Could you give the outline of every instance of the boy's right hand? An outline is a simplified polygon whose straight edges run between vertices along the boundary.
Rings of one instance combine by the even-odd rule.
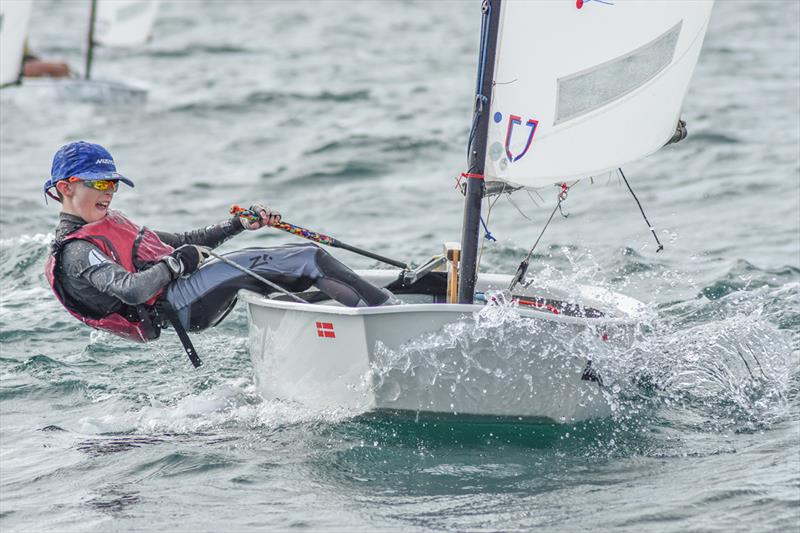
[[[169,256],[177,261],[164,260],[172,274],[173,279],[195,272],[204,261],[210,257],[207,248],[195,245],[183,245],[172,252]]]

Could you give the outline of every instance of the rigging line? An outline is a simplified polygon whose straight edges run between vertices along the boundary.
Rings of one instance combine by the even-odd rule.
[[[505,197],[510,204],[526,219],[530,221],[533,221],[533,219],[526,215],[516,203],[511,199],[511,195],[509,194],[505,196]]]
[[[486,222],[485,223],[482,217],[479,218],[479,219],[484,229],[484,239],[486,240],[495,241],[497,240],[491,233]]]
[[[476,109],[475,113],[474,113],[467,144],[467,168],[470,169],[469,158],[470,160],[470,154],[475,135],[477,131],[477,125],[479,121],[481,114],[481,110]],[[479,94],[476,98],[480,98]]]
[[[572,186],[568,186],[565,181],[560,185],[561,189],[557,198],[557,203],[534,244],[528,253],[524,262],[529,261],[532,254],[553,218],[556,212],[562,210],[562,202],[566,199],[570,189],[580,182],[575,181]]]
[[[479,120],[483,112],[483,107],[488,101],[487,97],[482,94],[486,63],[486,55],[488,47],[489,33],[488,28],[492,10],[490,0],[484,0],[482,4],[481,9],[483,14],[481,26],[481,40],[479,56],[479,71],[476,90],[476,95],[475,110],[469,136],[467,148],[467,165],[468,169],[472,170],[469,163],[470,159],[470,155]]]
[[[632,195],[638,206],[640,211],[652,234],[658,246],[656,253],[660,252],[664,247],[661,243],[656,233],[655,229],[648,219],[639,200],[630,185],[623,172],[621,168],[617,168],[622,178],[628,189]]]
[[[537,208],[541,207],[539,205],[528,190],[526,188],[526,191],[525,191],[529,198],[536,208]]]
[[[482,222],[488,234],[488,225],[493,207],[496,204],[506,187],[506,183],[503,181],[503,188],[501,191],[493,201],[488,197],[486,197],[487,199],[488,208],[487,209],[485,223],[482,219]],[[481,243],[478,256],[476,266],[476,272],[479,271],[481,261],[485,243],[487,239],[485,238],[481,240]]]
[[[480,95],[482,90],[485,72],[486,60],[486,52],[488,48],[489,32],[488,27],[491,16],[491,4],[488,0],[484,0],[481,7],[483,14],[481,28],[482,39],[480,53],[480,73],[476,90],[476,93]]]
[[[533,221],[533,219],[525,214],[521,209],[511,198],[512,191],[506,195],[507,201],[527,220]],[[566,187],[566,181],[562,186],[562,191],[559,193],[562,194],[566,191],[570,190],[579,184],[581,181],[576,181],[571,185]],[[532,196],[530,190],[525,189],[525,191],[536,208],[540,208],[541,207]],[[534,189],[533,191],[543,202],[544,199],[538,191]],[[564,214],[561,207],[556,206],[566,219],[570,214]],[[562,199],[566,199],[565,195]]]
[[[529,260],[545,231],[554,217],[555,213],[559,210],[562,199],[562,195],[559,195],[556,207],[553,210],[543,228],[536,241],[529,251],[525,259],[520,264],[516,272],[511,281],[507,290],[511,292],[518,283],[524,279],[529,265]]]
[[[524,261],[529,261],[534,251],[552,220],[555,214],[560,208],[562,200],[559,196],[559,198],[556,205],[550,215],[547,221],[541,231],[535,242],[529,251]]]
[[[478,93],[475,98],[475,110],[468,140],[467,151],[467,167],[470,172],[474,170],[470,163],[472,146],[475,139],[475,135],[477,134],[478,124],[483,113],[484,107],[488,102],[488,98],[482,94]]]
[[[571,187],[565,182],[560,183],[560,190],[557,196],[557,202],[547,221],[541,231],[535,242],[529,251],[526,257],[520,264],[507,290],[512,291],[517,284],[524,279],[529,265],[529,261],[533,253],[557,211],[561,212],[566,217],[563,213],[562,208],[562,202],[566,200]],[[575,181],[572,186],[576,186],[579,181]]]

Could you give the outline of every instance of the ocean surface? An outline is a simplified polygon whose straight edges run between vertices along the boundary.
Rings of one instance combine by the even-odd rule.
[[[312,410],[258,395],[247,348],[247,319],[241,304],[222,325],[194,337],[206,365],[193,371],[172,331],[149,345],[132,345],[81,325],[60,308],[42,277],[59,206],[45,205],[41,189],[55,151],[63,143],[84,138],[107,146],[136,189],[121,188],[114,205],[151,228],[180,231],[224,219],[231,203],[267,202],[290,220],[379,253],[419,263],[440,252],[443,241],[459,240],[463,204],[453,180],[464,168],[480,31],[479,1],[452,2],[163,2],[152,42],[137,50],[96,50],[95,77],[149,85],[151,95],[144,105],[63,102],[26,86],[0,90],[0,531],[60,531],[632,531],[799,531],[800,522],[800,2],[719,0],[683,111],[690,138],[624,169],[666,248],[659,254],[632,198],[614,175],[575,187],[537,249],[531,271],[537,278],[603,286],[639,298],[654,312],[633,350],[605,362],[604,373],[653,376],[658,386],[619,390],[615,417],[587,423],[558,425],[419,420]],[[545,190],[542,199],[519,193],[494,205],[488,226],[498,241],[485,245],[482,270],[513,273],[548,217],[555,194]],[[62,58],[81,71],[89,2],[36,1],[29,44],[43,58]],[[287,234],[265,230],[238,236],[222,249],[296,242]],[[371,260],[336,250],[335,255],[356,269],[379,266]]]

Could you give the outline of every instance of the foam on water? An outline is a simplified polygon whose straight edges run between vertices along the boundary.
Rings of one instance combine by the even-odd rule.
[[[335,412],[322,412],[309,410],[300,405],[278,401],[265,401],[259,397],[251,381],[239,384],[231,383],[219,386],[199,394],[183,398],[171,405],[164,404],[155,399],[151,400],[151,405],[130,411],[80,419],[75,429],[78,434],[89,435],[161,436],[203,434],[238,439],[251,432],[256,436],[259,432],[305,424],[335,423],[345,418]]]
[[[521,317],[514,303],[507,301],[502,293],[488,295],[491,303],[470,318],[446,325],[438,331],[422,335],[393,351],[378,341],[369,381],[380,396],[392,401],[403,395],[417,395],[424,406],[426,394],[435,389],[444,389],[452,400],[449,411],[477,409],[498,409],[525,414],[527,402],[541,402],[550,413],[557,403],[577,395],[580,406],[589,406],[600,395],[589,388],[576,387],[582,373],[595,352],[608,349],[602,335],[621,336],[620,329],[611,325],[600,332],[592,328]],[[418,382],[420,390],[401,390],[399,383]],[[553,399],[544,399],[552,394]]]
[[[583,364],[588,358],[604,382],[599,391],[611,409],[613,423],[623,430],[685,425],[695,431],[718,433],[762,431],[786,420],[790,413],[793,381],[797,381],[800,353],[797,349],[798,332],[776,326],[773,315],[776,309],[792,314],[800,308],[796,295],[789,306],[780,296],[788,289],[778,283],[776,288],[747,283],[740,289],[709,300],[701,290],[697,298],[664,305],[660,310],[643,314],[633,328],[618,331],[602,330],[624,342],[602,342],[600,333],[593,328],[577,328],[522,318],[515,305],[497,294],[494,302],[469,319],[448,325],[435,333],[426,334],[394,350],[378,342],[376,357],[363,385],[390,399],[413,393],[397,386],[403,376],[412,376],[431,387],[448,388],[454,401],[466,396],[481,397],[482,380],[509,391],[512,397],[536,392],[530,375],[541,372],[563,379],[575,370],[576,360]],[[578,269],[566,274],[551,266],[546,272],[548,279],[558,279],[562,286],[576,286],[590,278],[596,283],[602,274],[591,264],[588,272]],[[513,358],[513,354],[540,353],[544,367],[528,368],[524,358]],[[493,359],[499,365],[489,368],[481,365],[483,351],[502,357]],[[679,279],[685,274],[661,269],[660,276],[666,280]],[[543,332],[547,328],[547,343],[537,343]]]

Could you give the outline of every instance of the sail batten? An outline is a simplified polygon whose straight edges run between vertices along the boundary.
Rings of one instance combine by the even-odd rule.
[[[618,1],[612,4],[584,3],[581,8],[569,0],[503,0],[501,9],[486,153],[485,179],[531,188],[544,187],[556,182],[600,175],[625,164],[642,158],[660,149],[673,135],[708,23],[713,2],[681,0]]]

